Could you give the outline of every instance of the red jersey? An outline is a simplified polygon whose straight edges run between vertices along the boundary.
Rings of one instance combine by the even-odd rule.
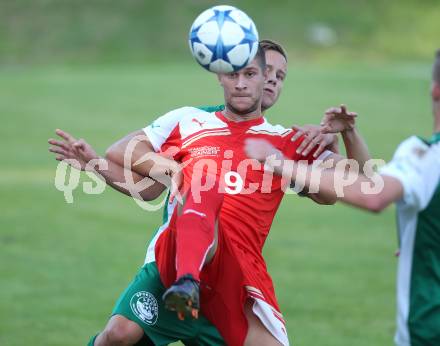
[[[172,152],[175,160],[185,164],[184,174],[186,185],[191,184],[192,193],[197,192],[197,188],[208,188],[208,184],[201,179],[200,171],[211,171],[217,176],[224,197],[219,219],[220,232],[218,245],[224,247],[217,252],[226,253],[223,265],[218,258],[213,260],[220,265],[236,268],[239,273],[230,281],[247,288],[248,295],[256,299],[260,299],[269,304],[276,318],[282,321],[271,280],[261,253],[275,215],[284,194],[281,177],[265,172],[263,165],[247,157],[244,151],[245,140],[249,138],[260,138],[269,141],[287,157],[294,160],[307,160],[310,164],[314,159],[311,153],[305,157],[295,153],[303,138],[291,142],[295,131],[271,124],[263,117],[239,122],[230,121],[219,112],[211,113],[193,107],[185,107],[170,112],[159,118],[144,130],[149,139],[157,152]],[[169,224],[175,206],[169,206],[169,219],[161,228],[152,242],[147,254],[147,262],[157,259],[159,270],[166,287],[176,278],[172,276],[173,270],[172,259],[159,259],[163,252],[174,251],[172,241],[163,233],[169,231]],[[215,287],[225,280],[217,268],[204,276],[210,287]],[[206,310],[207,318],[216,319],[219,312],[209,308]],[[231,342],[222,330],[222,326],[213,321],[225,338]],[[246,298],[239,294],[238,305]],[[319,158],[329,154],[325,152]],[[229,322],[225,320],[221,324]]]
[[[221,219],[224,224],[236,229],[231,236],[233,240],[241,244],[246,250],[256,254],[260,254],[278,207],[284,194],[279,176],[264,172],[262,164],[248,158],[244,152],[244,141],[248,138],[262,138],[270,142],[287,157],[294,160],[306,160],[310,163],[314,159],[311,152],[307,157],[297,154],[296,150],[302,139],[292,142],[291,139],[295,132],[291,129],[287,129],[279,125],[272,125],[263,117],[246,121],[236,122],[226,119],[220,112],[214,113],[209,113],[199,109],[190,107],[185,107],[170,112],[159,118],[151,125],[145,128],[145,132],[156,151],[165,152],[173,147],[174,159],[189,164],[185,169],[185,184],[197,184],[199,181],[192,176],[194,168],[216,170],[225,190],[224,200],[221,215]],[[329,153],[325,152],[320,158]]]

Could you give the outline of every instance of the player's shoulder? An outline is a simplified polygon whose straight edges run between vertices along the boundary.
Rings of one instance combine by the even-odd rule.
[[[219,106],[215,106],[193,107],[184,107],[180,108],[179,112],[181,119],[180,124],[190,123],[198,125],[201,127],[207,126],[208,127],[212,126],[216,127],[218,126],[223,127],[228,126],[215,114],[223,109],[221,105]]]
[[[404,147],[419,146],[427,146],[429,145],[429,141],[426,140],[420,136],[413,135],[403,140],[399,145],[400,146]]]
[[[293,130],[291,129],[278,124],[274,124],[270,123],[264,116],[264,120],[261,124],[253,126],[248,130],[248,133],[257,134],[280,137],[285,137],[292,133]]]
[[[195,115],[201,113],[205,113],[207,112],[203,109],[199,107],[187,106],[182,106],[184,107],[177,108],[170,111],[165,114],[165,116],[170,117],[179,118],[184,118],[188,116]]]
[[[166,113],[157,120],[162,123],[174,124],[176,125],[183,122],[191,121],[191,119],[206,119],[212,117],[214,113],[210,111],[207,107],[202,107],[185,106],[178,108],[174,109]]]
[[[196,106],[198,107],[190,106],[185,106],[178,108],[175,109],[168,112],[167,115],[174,116],[181,118],[186,118],[190,116],[199,116],[210,117],[215,116],[215,113],[223,110],[225,106],[221,105],[218,105],[214,106]]]
[[[405,158],[409,155],[422,155],[429,147],[429,143],[421,137],[415,136],[411,136],[401,142],[398,146],[395,152],[393,159]]]
[[[212,106],[210,107],[183,107],[176,111],[179,113],[179,118],[178,122],[180,135],[184,139],[204,132],[208,132],[212,133],[218,131],[224,131],[229,126],[217,116],[215,112],[221,111],[221,106]]]

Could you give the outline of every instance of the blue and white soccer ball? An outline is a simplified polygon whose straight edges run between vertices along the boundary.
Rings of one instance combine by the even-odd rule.
[[[192,54],[198,63],[206,69],[215,73],[228,73],[239,70],[248,64],[255,56],[257,52],[259,39],[257,30],[255,25],[251,18],[244,12],[234,7],[223,5],[213,7],[202,12],[195,20],[190,30],[189,37],[189,43]]]

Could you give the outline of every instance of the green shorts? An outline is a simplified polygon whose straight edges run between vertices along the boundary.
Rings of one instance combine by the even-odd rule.
[[[138,324],[144,331],[147,337],[156,345],[167,345],[177,341],[181,341],[186,345],[226,345],[216,328],[204,317],[201,314],[197,320],[185,319],[185,321],[181,321],[177,318],[177,314],[166,309],[162,300],[162,296],[166,288],[162,285],[156,263],[152,262],[144,265],[140,270],[133,280],[119,298],[113,310],[112,315],[121,315],[130,320]]]

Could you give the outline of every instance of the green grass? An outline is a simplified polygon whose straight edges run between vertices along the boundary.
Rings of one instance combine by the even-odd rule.
[[[109,189],[103,195],[86,195],[79,190],[74,191],[74,204],[66,204],[62,194],[53,187],[56,163],[48,152],[46,142],[56,128],[62,128],[88,140],[100,153],[111,143],[128,132],[140,128],[165,111],[183,105],[218,104],[222,99],[222,93],[214,78],[195,65],[140,66],[8,68],[0,69],[0,113],[2,119],[0,157],[1,222],[0,227],[0,344],[5,346],[38,345],[79,345],[103,327],[115,301],[143,261],[146,243],[160,220],[160,212],[149,213],[142,210],[131,200]],[[335,346],[354,345],[390,345],[394,331],[395,229],[393,210],[376,217],[345,206],[323,207],[293,196],[287,196],[280,209],[265,248],[265,255],[276,286],[279,302],[288,324],[291,340],[297,345]],[[428,136],[431,123],[428,94],[430,66],[425,64],[355,65],[296,65],[292,61],[283,96],[276,107],[268,113],[269,118],[285,125],[319,121],[324,108],[343,102],[360,112],[359,125],[369,144],[374,157],[389,159],[398,142],[413,132]]]
[[[43,64],[47,63],[122,62],[131,61],[135,62],[191,59],[188,53],[187,37],[192,21],[205,9],[222,2],[209,0],[177,1],[168,0],[156,1],[133,0],[121,1],[97,0],[11,0],[0,2],[0,62],[14,64],[20,63]],[[440,2],[433,0],[370,0],[366,1],[356,0],[318,0],[272,1],[269,5],[266,0],[229,0],[227,4],[238,6],[252,17],[262,38],[275,38],[284,44],[292,56],[322,60],[348,58],[373,59],[430,59],[438,45]],[[311,38],[311,33],[317,26],[329,28],[337,40],[328,46],[320,44]]]

